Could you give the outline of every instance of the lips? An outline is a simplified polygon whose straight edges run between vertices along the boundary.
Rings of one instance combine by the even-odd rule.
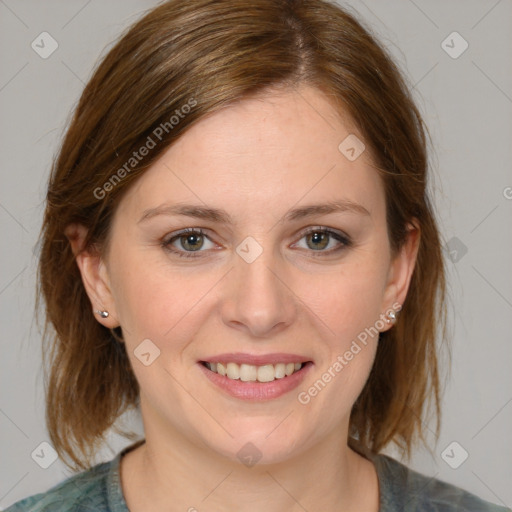
[[[278,353],[262,355],[254,355],[238,353],[230,353],[212,356],[198,362],[198,366],[203,374],[214,384],[230,395],[240,399],[261,401],[279,397],[297,387],[314,365],[308,357],[295,354]]]

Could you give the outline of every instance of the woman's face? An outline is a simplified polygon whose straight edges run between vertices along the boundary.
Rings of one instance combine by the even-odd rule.
[[[390,328],[382,315],[404,301],[416,253],[406,247],[393,261],[387,234],[384,190],[377,173],[370,165],[368,151],[353,159],[362,148],[353,144],[357,133],[347,118],[343,121],[320,92],[304,87],[244,101],[202,120],[177,141],[127,192],[114,215],[109,250],[100,266],[95,292],[111,315],[105,322],[116,320],[122,327],[128,354],[141,390],[141,403],[146,436],[179,439],[234,459],[249,455],[268,463],[282,461],[334,436],[345,443],[351,408],[368,378],[378,343],[375,332]],[[223,363],[229,377],[211,371],[201,362]],[[300,371],[285,377],[288,363],[307,363]],[[328,213],[324,206],[335,203],[341,207]],[[236,379],[240,370],[243,379],[259,379],[266,382]]]

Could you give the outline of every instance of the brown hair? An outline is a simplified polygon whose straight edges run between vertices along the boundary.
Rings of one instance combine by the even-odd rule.
[[[315,87],[348,112],[360,132],[384,183],[389,237],[393,252],[400,248],[405,239],[407,223],[415,218],[421,230],[418,258],[407,297],[395,327],[381,335],[375,361],[369,378],[351,413],[349,442],[377,452],[393,440],[408,457],[417,433],[424,442],[422,420],[426,402],[434,399],[438,435],[440,420],[440,390],[437,356],[437,327],[445,325],[445,277],[440,238],[427,190],[426,128],[401,74],[385,50],[355,17],[328,0],[171,0],[153,9],[125,33],[98,66],[84,90],[52,168],[43,225],[39,273],[39,292],[46,305],[44,348],[47,428],[54,447],[68,466],[76,470],[91,467],[92,458],[110,427],[132,439],[134,434],[117,430],[116,421],[125,410],[138,406],[139,389],[123,344],[114,341],[123,332],[105,328],[96,321],[69,243],[64,233],[67,224],[80,223],[88,229],[87,246],[105,250],[113,212],[130,185],[197,121],[214,112],[274,86],[293,87],[304,83]],[[156,144],[144,158],[136,159],[133,154],[151,139]],[[69,457],[74,466],[63,459]]]

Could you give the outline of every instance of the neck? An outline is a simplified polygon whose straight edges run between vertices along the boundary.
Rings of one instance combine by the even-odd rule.
[[[378,482],[376,472],[372,463],[348,447],[343,436],[336,432],[324,437],[321,442],[285,461],[273,464],[256,464],[249,467],[236,460],[221,456],[207,447],[192,443],[187,436],[176,435],[163,437],[146,430],[146,442],[122,459],[122,484],[127,503],[131,511],[136,512],[140,510],[201,512],[205,510],[251,512],[270,512],[316,510],[330,511],[353,510],[378,511]]]

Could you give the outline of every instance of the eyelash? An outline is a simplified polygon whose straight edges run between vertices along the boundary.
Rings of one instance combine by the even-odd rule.
[[[313,257],[323,257],[326,255],[331,255],[351,246],[352,242],[347,236],[325,227],[315,227],[301,234],[300,240],[306,236],[313,233],[318,233],[327,234],[342,244],[340,247],[326,251],[315,251],[311,250]],[[210,238],[199,228],[187,228],[162,241],[161,246],[168,251],[181,257],[188,258],[195,258],[202,257],[200,253],[206,251],[184,251],[173,248],[172,244],[175,240],[188,234],[194,234]]]

